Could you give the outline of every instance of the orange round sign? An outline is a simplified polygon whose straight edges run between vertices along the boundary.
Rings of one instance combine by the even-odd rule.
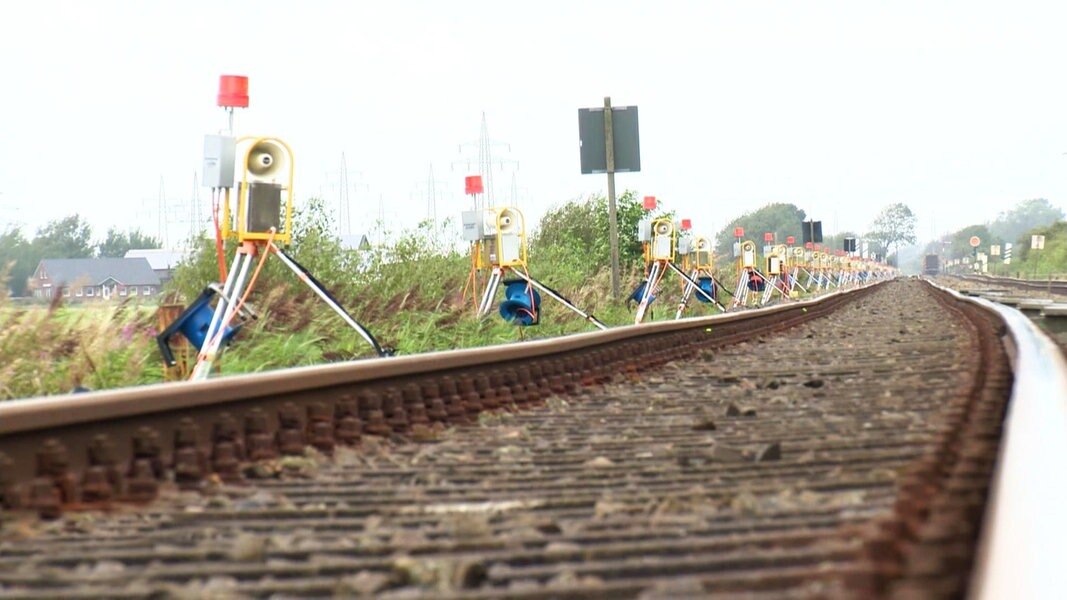
[[[971,236],[969,240],[969,243],[971,247],[976,248],[980,245],[981,241],[979,237],[977,236]]]

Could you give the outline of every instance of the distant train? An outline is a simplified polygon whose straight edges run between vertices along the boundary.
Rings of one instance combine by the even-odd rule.
[[[927,254],[924,259],[922,275],[927,276],[936,276],[940,274],[941,267],[940,264],[940,257],[935,254]]]

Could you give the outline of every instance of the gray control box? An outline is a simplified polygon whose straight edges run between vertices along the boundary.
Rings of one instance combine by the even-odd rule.
[[[202,186],[216,188],[232,188],[234,183],[236,141],[234,137],[218,135],[206,135],[204,139],[203,169],[202,176]]]
[[[638,223],[637,230],[637,241],[644,243],[645,242],[650,242],[652,238],[651,220],[643,219]]]
[[[461,214],[462,236],[465,241],[479,241],[485,237],[485,222],[484,211],[479,211],[463,211]]]

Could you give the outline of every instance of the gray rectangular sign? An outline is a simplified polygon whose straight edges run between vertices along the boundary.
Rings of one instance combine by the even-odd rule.
[[[635,105],[625,107],[612,107],[612,120],[615,172],[640,172],[640,163],[638,109]],[[606,138],[603,107],[579,110],[579,122],[581,174],[607,173],[606,154]]]

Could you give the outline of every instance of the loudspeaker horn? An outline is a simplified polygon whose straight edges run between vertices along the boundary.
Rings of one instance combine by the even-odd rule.
[[[499,226],[499,230],[501,234],[510,234],[521,233],[523,226],[523,220],[521,215],[515,210],[511,208],[505,208],[501,210],[498,220]]]
[[[274,182],[288,178],[289,158],[287,149],[275,141],[267,139],[260,141],[250,148],[248,152],[245,167],[253,180],[266,182]]]

